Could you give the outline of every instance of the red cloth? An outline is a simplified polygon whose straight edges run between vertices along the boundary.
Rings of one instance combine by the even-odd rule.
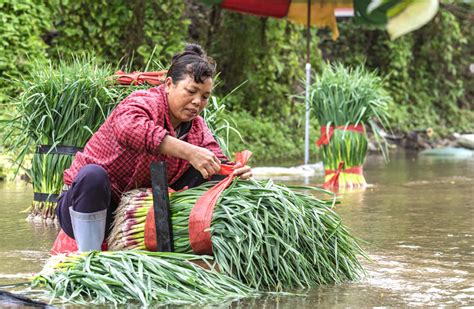
[[[87,164],[98,164],[106,170],[111,184],[114,201],[119,201],[122,193],[140,187],[151,187],[150,174],[150,164],[155,161],[165,161],[167,169],[168,181],[170,185],[180,178],[190,166],[188,161],[165,155],[159,154],[159,145],[167,135],[176,136],[169,117],[168,106],[164,85],[146,90],[140,90],[133,93],[121,102],[85,146],[84,151],[77,153],[71,167],[64,172],[64,182],[69,185],[73,182],[80,169]],[[188,143],[209,149],[220,159],[228,160],[223,154],[209,129],[206,125],[202,117],[199,116],[193,120],[191,129],[185,139]]]
[[[138,72],[134,71],[134,72],[128,74],[123,71],[119,70],[119,71],[115,72],[115,76],[120,84],[125,85],[140,85],[146,82],[146,83],[157,86],[163,83],[166,76],[167,71],[166,70],[150,72]]]
[[[335,129],[337,129],[347,131],[351,131],[360,133],[364,133],[365,131],[364,126],[360,124],[356,125],[338,126],[335,127],[331,125],[328,129],[326,126],[321,126],[321,135],[320,139],[316,142],[317,147],[321,147],[321,145],[325,145],[328,144],[331,139]]]
[[[223,8],[240,12],[250,13],[255,15],[270,16],[281,18],[285,17],[288,13],[289,8],[291,0],[275,0],[271,1],[253,0],[223,0],[220,5]]]

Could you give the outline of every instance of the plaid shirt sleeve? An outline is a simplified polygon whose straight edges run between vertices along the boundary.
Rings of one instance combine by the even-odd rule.
[[[163,104],[157,104],[158,97],[149,92],[144,92],[138,91],[127,98],[118,105],[111,116],[114,118],[111,122],[113,131],[118,142],[122,147],[132,149],[138,152],[146,152],[150,154],[159,154],[159,146],[164,138],[168,135],[168,131],[159,124],[164,124],[163,116],[166,111],[163,110]]]

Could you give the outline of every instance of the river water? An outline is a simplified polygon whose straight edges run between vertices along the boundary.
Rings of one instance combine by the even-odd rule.
[[[402,153],[393,155],[387,165],[380,156],[370,156],[365,166],[366,179],[373,186],[365,190],[340,193],[342,202],[336,209],[353,234],[365,241],[363,245],[371,260],[363,262],[368,274],[361,281],[313,288],[301,296],[282,296],[272,295],[254,299],[237,301],[224,306],[235,308],[287,308],[342,307],[421,306],[474,306],[474,159],[460,160],[424,157]],[[57,231],[54,227],[25,222],[26,214],[18,213],[27,207],[31,200],[32,192],[30,187],[22,183],[0,183],[0,224],[1,228],[0,245],[0,285],[24,281],[33,273],[39,271],[46,260]],[[321,183],[324,178],[320,175],[305,179],[296,177],[279,180],[284,183],[299,184],[306,182],[315,185]]]

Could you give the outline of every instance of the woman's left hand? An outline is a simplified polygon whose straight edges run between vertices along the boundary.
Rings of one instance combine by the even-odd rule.
[[[250,178],[253,176],[251,168],[248,166],[242,166],[241,163],[236,163],[235,167],[234,168],[233,175],[245,180]]]

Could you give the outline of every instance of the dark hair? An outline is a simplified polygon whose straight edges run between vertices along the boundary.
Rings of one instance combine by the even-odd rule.
[[[181,80],[185,79],[187,74],[192,77],[196,83],[203,83],[208,78],[212,78],[215,72],[216,64],[214,60],[210,57],[208,57],[200,45],[188,43],[185,47],[184,51],[173,56],[171,65],[167,73],[167,77],[171,77],[174,84]]]

